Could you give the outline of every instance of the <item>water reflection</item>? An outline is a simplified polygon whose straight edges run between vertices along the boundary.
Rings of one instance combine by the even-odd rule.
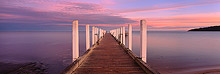
[[[197,70],[203,68],[211,67],[215,67],[220,65],[220,56],[219,51],[220,53],[220,46],[217,44],[220,44],[220,32],[148,32],[148,61],[152,66],[163,74],[172,74],[183,73],[187,71],[189,71],[185,74],[190,74],[189,70],[194,71],[192,70]],[[139,50],[140,45],[139,32],[132,32],[134,33],[133,38],[133,49],[136,54],[139,55]]]
[[[202,71],[215,69],[219,69],[220,63],[220,45],[219,47],[220,41],[220,32],[148,32],[148,61],[151,66],[156,69],[163,74],[180,74],[184,73],[187,74],[191,74],[188,72]],[[49,73],[54,74],[58,73],[71,63],[71,32],[0,32],[0,62],[11,62],[15,63],[20,62],[39,61],[49,65]],[[139,32],[133,32],[133,52],[139,56],[140,50],[140,41]],[[80,56],[85,52],[85,32],[79,32],[80,46]]]

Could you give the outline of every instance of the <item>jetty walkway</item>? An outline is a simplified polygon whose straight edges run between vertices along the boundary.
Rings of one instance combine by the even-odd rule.
[[[116,33],[104,33],[104,29],[102,32],[100,29],[99,35],[102,35],[95,41],[97,42],[92,44],[94,45],[86,51],[81,57],[75,58],[74,58],[73,59],[73,63],[67,67],[65,67],[67,68],[60,73],[63,74],[159,74],[158,72],[153,69],[141,58],[135,55],[130,49],[125,47],[122,41],[121,42],[118,36],[116,38],[116,35],[120,35],[122,34],[117,34],[117,31],[114,32]],[[93,33],[94,34],[92,39],[97,39],[94,37],[98,35],[97,34]],[[74,53],[74,52],[78,52],[73,49],[73,58],[75,54]],[[74,38],[78,38],[76,37],[78,36],[74,37],[76,33],[74,34],[73,35],[73,40]],[[78,25],[78,22],[75,24]],[[75,32],[77,31],[73,31],[73,33]],[[75,46],[73,45],[73,47],[74,48]],[[73,42],[74,45],[74,39]]]

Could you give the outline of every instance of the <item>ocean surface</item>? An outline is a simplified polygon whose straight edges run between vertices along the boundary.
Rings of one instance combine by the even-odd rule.
[[[149,64],[155,69],[162,74],[187,74],[202,73],[218,71],[220,70],[220,32],[195,32],[173,31],[168,32],[160,31],[150,31],[147,35],[147,56],[148,54],[147,63]],[[39,32],[31,31],[29,32],[0,32],[0,62],[11,63],[39,62],[45,63],[48,68],[48,72],[51,74],[58,74],[67,66],[71,63],[71,57],[72,53],[71,48],[71,32]],[[133,52],[139,56],[140,50],[140,34],[137,30],[133,34]],[[81,56],[85,51],[85,32],[81,31],[79,36],[80,52]]]

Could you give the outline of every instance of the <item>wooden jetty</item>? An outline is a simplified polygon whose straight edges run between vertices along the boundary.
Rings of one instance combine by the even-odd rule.
[[[139,57],[136,56],[130,49],[125,47],[123,43],[125,42],[119,40],[120,37],[114,37],[117,36],[111,33],[105,33],[105,31],[104,30],[99,32],[103,34],[100,36],[95,36],[98,34],[95,34],[97,31],[92,34],[94,34],[92,39],[96,39],[98,40],[92,40],[97,42],[96,43],[92,42],[93,44],[93,46],[86,51],[83,55],[83,56],[77,58],[73,60],[73,63],[66,68],[66,69],[61,72],[61,74],[159,74],[158,72],[153,69],[144,61]],[[117,33],[116,31],[121,31],[117,29],[118,30],[115,30],[115,33]],[[124,35],[125,35],[125,32],[122,31]],[[100,39],[94,38],[97,37]]]

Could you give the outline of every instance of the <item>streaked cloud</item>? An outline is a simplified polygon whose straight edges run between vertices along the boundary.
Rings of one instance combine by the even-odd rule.
[[[38,23],[40,22],[49,24],[52,23],[58,23],[58,24],[62,23],[64,24],[69,23],[73,20],[79,20],[80,22],[80,24],[116,24],[131,23],[136,21],[116,15],[113,15],[106,13],[107,11],[99,5],[97,4],[89,3],[71,2],[59,2],[57,3],[53,1],[47,1],[43,3],[48,3],[48,6],[44,7],[48,9],[41,8],[43,9],[41,10],[39,10],[37,6],[38,6],[42,7],[46,5],[41,6],[41,2],[37,2],[37,4],[35,1],[32,3],[36,5],[36,7],[31,6],[25,7],[27,6],[18,5],[14,6],[10,6],[10,4],[6,5],[8,4],[4,4],[4,6],[1,6],[0,14],[6,17],[0,17],[1,21],[0,22],[5,22],[10,21],[16,23],[22,23],[20,22],[27,23]],[[55,5],[52,5],[50,6],[51,3],[55,3]],[[9,18],[11,17],[18,17],[16,18]],[[11,16],[9,17],[7,19],[7,16]],[[13,0],[12,2],[11,4],[13,4]],[[6,1],[7,2],[2,2],[4,3],[8,2]],[[27,3],[31,3],[31,0],[30,2]]]
[[[122,10],[124,9],[116,10],[116,12],[121,13],[131,13],[140,12],[153,11],[168,10],[176,9],[181,8],[183,8],[195,6],[205,5],[214,4],[220,4],[220,0],[198,0],[200,1],[185,2],[176,3],[168,4],[161,4],[150,6],[145,6],[137,8],[126,9]]]
[[[70,29],[71,22],[74,20],[79,20],[80,27],[84,27],[84,24],[90,24],[94,26],[97,26],[108,29],[114,28],[122,26],[127,26],[127,24],[132,24],[135,30],[139,30],[139,19],[146,19],[148,26],[148,30],[187,30],[191,28],[207,26],[220,24],[220,14],[219,10],[213,11],[208,10],[210,9],[214,10],[220,7],[220,0],[186,0],[182,1],[178,0],[157,0],[159,1],[151,0],[128,0],[130,1],[124,0],[73,0],[75,1],[69,0],[0,0],[0,30],[12,29],[19,30],[26,29],[30,29],[36,30],[41,29],[45,30],[49,29],[56,30],[61,30]],[[202,12],[202,10],[206,10],[210,12]],[[198,9],[194,10],[196,6]],[[212,7],[213,4],[216,7]],[[187,12],[183,10],[187,10]],[[198,7],[203,6],[205,7]]]

